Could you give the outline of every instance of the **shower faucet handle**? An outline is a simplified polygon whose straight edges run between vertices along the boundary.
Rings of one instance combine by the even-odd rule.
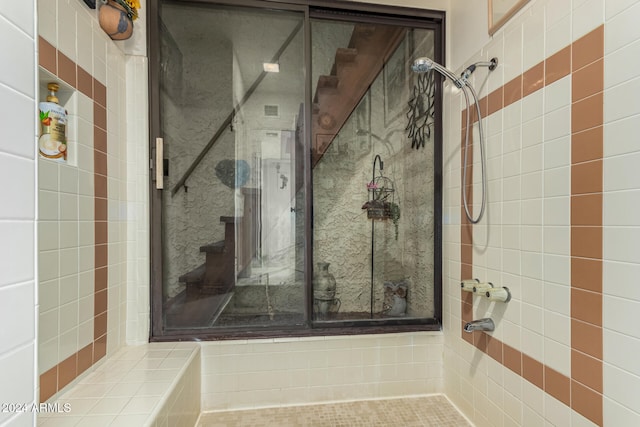
[[[483,283],[477,283],[473,288],[473,292],[479,294],[484,294],[484,292],[488,291],[494,287],[493,283],[489,282],[485,282]]]
[[[461,283],[461,290],[464,291],[469,292],[473,292],[474,287],[481,282],[476,278],[477,279],[472,279],[462,280]]]
[[[511,293],[507,287],[499,287],[486,290],[485,293],[486,298],[490,301],[503,302],[508,303],[511,299]]]

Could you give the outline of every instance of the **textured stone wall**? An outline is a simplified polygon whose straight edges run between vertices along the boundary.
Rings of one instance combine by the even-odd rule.
[[[340,312],[369,313],[371,305],[371,294],[373,289],[373,314],[382,312],[385,281],[409,280],[407,316],[432,317],[434,313],[434,272],[433,267],[434,249],[434,200],[433,141],[428,141],[425,148],[413,150],[404,130],[407,122],[405,113],[393,114],[388,98],[385,112],[385,96],[402,96],[397,104],[402,111],[409,99],[411,79],[407,83],[406,90],[399,94],[385,93],[385,80],[382,75],[371,86],[369,98],[370,118],[368,108],[362,104],[344,126],[313,172],[314,222],[314,267],[319,262],[330,262],[330,271],[337,280],[337,296],[341,301]],[[394,223],[389,219],[372,222],[361,207],[369,198],[366,184],[372,180],[373,162],[376,154],[380,155],[384,163],[383,175],[394,181],[396,191],[392,200],[400,206],[401,213],[396,241]],[[426,43],[421,39],[422,49],[432,48],[432,43]],[[372,280],[372,244],[373,248],[373,287]]]

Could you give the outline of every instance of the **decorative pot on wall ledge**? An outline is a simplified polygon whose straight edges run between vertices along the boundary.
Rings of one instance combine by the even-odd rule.
[[[101,4],[99,11],[99,25],[112,40],[125,40],[131,37],[134,27],[133,20],[137,18],[137,9],[125,0],[100,0]]]

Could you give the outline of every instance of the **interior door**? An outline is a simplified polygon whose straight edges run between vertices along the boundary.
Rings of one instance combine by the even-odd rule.
[[[291,171],[301,169],[302,156],[296,159],[294,143],[297,123],[303,122],[305,91],[303,10],[258,9],[214,4],[188,3],[160,0],[158,34],[160,40],[157,117],[161,140],[154,148],[156,157],[162,154],[164,162],[156,162],[152,232],[157,243],[153,245],[154,317],[154,335],[213,328],[264,327],[301,324],[304,319],[304,277],[296,272],[296,259],[301,260],[299,244],[304,227],[296,227],[304,217],[304,205],[294,206],[294,199],[304,200],[304,187]]]

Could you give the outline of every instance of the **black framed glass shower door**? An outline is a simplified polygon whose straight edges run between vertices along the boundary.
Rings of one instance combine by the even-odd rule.
[[[195,1],[153,0],[150,60],[152,147],[152,339],[171,337],[246,337],[376,332],[439,328],[441,279],[439,244],[441,219],[439,115],[430,116],[429,141],[416,151],[406,130],[410,104],[430,102],[424,94],[415,99],[418,80],[408,71],[411,59],[420,55],[442,60],[442,14],[424,12],[424,20],[414,18],[422,13],[411,8],[412,18],[401,18],[404,9],[383,6],[350,4],[363,10],[352,15],[342,1]],[[379,213],[374,205],[380,194],[385,194]],[[437,95],[433,107],[440,111]]]
[[[164,161],[163,189],[154,189],[160,204],[162,243],[160,247],[162,288],[160,305],[162,334],[182,331],[304,324],[304,313],[303,247],[304,221],[304,190],[300,174],[303,159],[296,155],[296,140],[300,145],[303,131],[305,90],[303,12],[287,10],[270,10],[222,5],[159,1],[159,111],[162,146]]]

